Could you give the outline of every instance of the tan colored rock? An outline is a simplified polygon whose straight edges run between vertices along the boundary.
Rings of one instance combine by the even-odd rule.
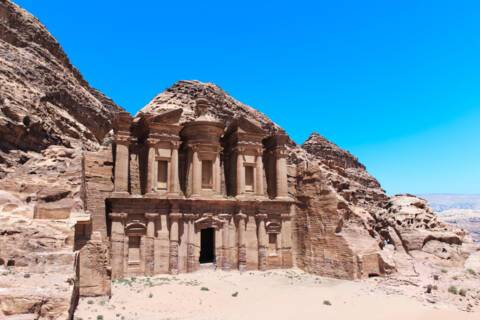
[[[119,109],[113,102],[91,87],[71,64],[61,47],[41,23],[31,15],[8,0],[1,0],[0,5],[0,137],[0,177],[19,164],[23,163],[30,158],[29,151],[39,152],[52,144],[60,145],[93,148],[100,142],[111,129],[112,114]]]

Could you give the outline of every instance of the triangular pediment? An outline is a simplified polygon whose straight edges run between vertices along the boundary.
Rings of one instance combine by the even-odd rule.
[[[256,121],[244,118],[245,117],[240,117],[236,119],[235,120],[232,124],[238,131],[246,133],[258,134],[261,135],[265,134],[265,132],[261,127],[260,123]]]
[[[162,112],[158,114],[152,115],[148,118],[148,122],[151,123],[172,124],[178,124],[180,120],[183,111],[182,107],[177,109],[167,110]]]

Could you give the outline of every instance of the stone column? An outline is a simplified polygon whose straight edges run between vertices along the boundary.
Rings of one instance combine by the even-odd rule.
[[[201,164],[198,153],[198,148],[196,147],[192,147],[193,154],[192,161],[192,172],[193,170],[192,179],[192,196],[199,196],[201,192],[201,177],[202,179],[201,172]]]
[[[259,196],[263,196],[264,194],[264,189],[263,170],[264,172],[263,165],[262,150],[258,150],[260,151],[257,151],[256,162],[256,186],[255,193]]]
[[[239,271],[243,272],[246,268],[246,245],[245,232],[247,215],[243,214],[241,211],[235,216],[238,222],[238,265]]]
[[[220,152],[219,152],[216,157],[214,167],[214,173],[215,185],[214,189],[215,191],[219,196],[221,193],[221,165]]]
[[[194,243],[195,241],[194,219],[195,216],[192,214],[185,214],[184,217],[187,221],[187,231],[186,229],[187,235],[187,272],[194,272],[196,264],[195,261]]]
[[[258,239],[259,261],[258,260],[259,266],[259,270],[263,271],[266,270],[267,266],[267,241],[266,239],[267,237],[265,225],[265,220],[267,219],[267,215],[265,214],[257,214],[256,216],[258,227],[258,233],[257,235]]]
[[[237,165],[236,170],[237,184],[236,188],[237,190],[236,194],[237,196],[242,195],[244,194],[245,186],[245,172],[244,161],[243,148],[237,148]]]
[[[124,253],[125,230],[125,220],[127,217],[127,213],[110,213],[111,223],[111,255],[112,277],[113,280],[123,278],[124,274],[124,259],[125,251]]]
[[[115,192],[128,194],[129,163],[129,145],[130,141],[129,136],[123,135],[117,135],[115,140],[116,142],[116,156],[115,160],[114,181],[114,188]]]
[[[287,163],[287,158],[286,150],[283,148],[278,148],[275,150],[276,162],[276,192],[277,190],[276,198],[289,198],[288,189]]]
[[[172,142],[172,152],[170,166],[170,170],[169,191],[170,193],[175,195],[179,195],[180,193],[179,172],[179,161],[178,150],[180,146],[180,142],[178,141],[174,141],[176,142]]]
[[[228,239],[229,241],[228,232],[230,216],[229,214],[223,214],[218,217],[223,220],[222,233],[222,270],[228,271],[232,268],[228,259],[229,255],[229,246]]]
[[[172,211],[169,216],[170,220],[170,259],[169,266],[171,274],[178,274],[178,265],[179,243],[179,221],[183,215],[178,212],[178,208],[172,208]]]
[[[147,233],[145,239],[145,274],[148,276],[153,276],[155,268],[155,262],[154,264],[155,258],[154,246],[155,234],[155,220],[158,218],[159,214],[155,213],[145,213],[145,217],[147,220]]]
[[[157,143],[158,142],[156,139],[149,138],[147,141],[148,149],[147,168],[146,191],[147,195],[155,192],[156,182],[157,176],[156,178],[156,173],[155,166],[156,168],[155,159],[155,155]]]

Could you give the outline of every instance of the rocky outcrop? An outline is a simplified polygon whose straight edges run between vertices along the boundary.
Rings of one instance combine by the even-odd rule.
[[[228,126],[236,117],[244,117],[257,123],[268,132],[273,132],[283,130],[266,116],[253,108],[237,101],[216,85],[211,83],[204,83],[197,81],[191,81],[183,80],[176,83],[157,96],[138,113],[155,113],[159,114],[165,111],[182,108],[181,123],[189,122],[195,119],[196,111],[195,107],[196,105],[195,99],[200,95],[206,97],[210,103],[209,114],[223,121]]]
[[[0,137],[0,178],[9,172],[13,172],[18,165],[27,161],[30,157],[29,151],[41,152],[50,145],[92,149],[100,142],[111,129],[113,114],[120,109],[109,99],[88,85],[77,70],[72,66],[63,50],[53,37],[37,19],[8,0],[0,0]]]
[[[368,173],[365,166],[355,157],[347,151],[340,148],[317,133],[313,133],[304,143],[302,147],[320,167],[325,177],[326,183],[331,186],[346,200],[351,204],[360,206],[369,211],[374,211],[381,207],[383,207],[388,198],[378,181]]]
[[[111,129],[114,115],[120,108],[101,93],[90,87],[71,63],[58,43],[40,22],[30,14],[8,0],[0,0],[0,228],[0,268],[5,268],[0,273],[0,315],[30,314],[34,319],[68,319],[78,291],[75,266],[78,266],[78,251],[82,245],[89,244],[81,263],[88,264],[89,252],[107,250],[97,244],[89,242],[88,216],[82,196],[85,187],[83,179],[83,152],[87,150],[97,150]],[[109,287],[98,281],[98,286],[108,292]],[[80,220],[88,226],[76,224]],[[104,267],[100,272],[108,272]]]
[[[376,229],[383,237],[387,243],[392,244],[397,248],[401,247],[408,253],[412,255],[416,252],[420,252],[432,255],[439,259],[451,262],[456,265],[462,265],[472,252],[472,240],[469,234],[464,230],[441,222],[428,205],[425,200],[412,195],[398,195],[391,198],[388,203],[385,210],[379,212],[376,217]]]
[[[72,307],[77,296],[75,285],[75,266],[76,254],[73,250],[74,234],[73,222],[66,220],[62,221],[34,220],[14,214],[2,213],[0,217],[0,289],[0,315],[30,315],[34,319],[68,319],[72,313]]]

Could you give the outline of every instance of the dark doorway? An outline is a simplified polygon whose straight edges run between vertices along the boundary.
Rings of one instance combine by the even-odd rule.
[[[207,228],[201,230],[201,244],[200,257],[199,261],[201,264],[206,263],[213,263],[215,259],[215,232],[214,228]]]

